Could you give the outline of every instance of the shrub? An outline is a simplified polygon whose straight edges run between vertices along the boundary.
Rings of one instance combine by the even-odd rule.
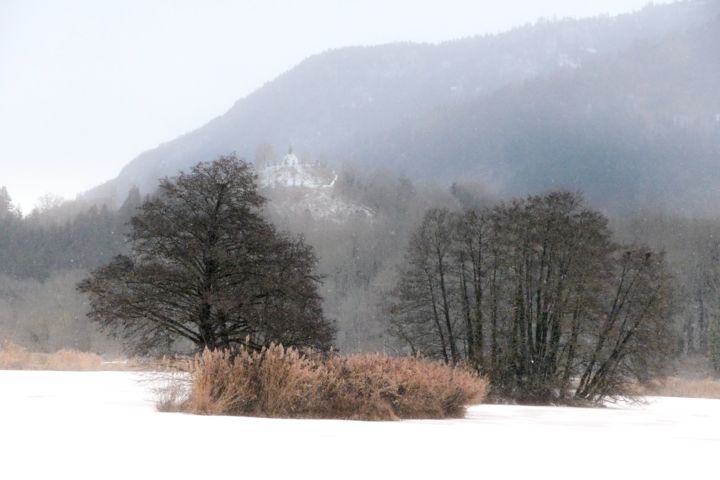
[[[189,395],[181,407],[186,411],[202,414],[218,414],[297,418],[326,418],[380,420],[459,417],[463,415],[467,404],[480,401],[485,397],[487,381],[464,368],[447,366],[438,362],[414,358],[395,358],[384,355],[325,356],[312,352],[304,353],[292,348],[286,349],[277,344],[258,352],[241,350],[234,355],[219,351],[206,351],[196,359],[192,369],[192,383]]]

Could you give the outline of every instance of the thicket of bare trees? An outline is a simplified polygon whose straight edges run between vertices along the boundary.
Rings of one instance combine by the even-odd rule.
[[[686,253],[687,259],[680,263],[679,273],[684,278],[681,290],[684,301],[679,303],[682,313],[679,326],[682,340],[680,347],[685,355],[707,357],[712,368],[716,373],[720,373],[720,237],[717,225],[710,227],[706,225],[698,229],[696,226],[691,239],[687,239],[690,244]]]
[[[677,368],[680,375],[704,375],[720,373],[720,224],[717,219],[702,217],[682,217],[659,214],[646,214],[628,218],[615,218],[614,229],[621,242],[644,242],[667,252],[667,259],[673,275],[676,279],[673,314],[678,335],[675,350],[679,356]]]
[[[87,274],[83,271],[63,271],[54,273],[48,278],[42,281],[34,279],[15,279],[0,274],[0,342],[7,341],[21,345],[35,352],[51,353],[63,349],[70,349],[115,354],[120,352],[119,345],[104,334],[87,318],[87,301],[75,291],[74,285]]]
[[[459,214],[445,209],[430,209],[411,240],[392,301],[392,331],[414,353],[441,358],[452,364],[466,360],[490,376],[496,393],[525,400],[544,401],[575,399],[593,401],[620,394],[630,378],[645,378],[659,372],[676,341],[670,317],[671,281],[663,254],[638,246],[623,246],[613,243],[605,216],[586,207],[580,195],[566,192],[554,192],[498,205],[488,210],[469,209]]]

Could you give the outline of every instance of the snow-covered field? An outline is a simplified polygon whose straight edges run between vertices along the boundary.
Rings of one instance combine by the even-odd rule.
[[[0,479],[199,479],[226,478],[311,479],[520,478],[636,478],[720,478],[720,400],[657,398],[645,405],[592,409],[503,406],[472,406],[466,419],[446,421],[364,422],[208,417],[155,412],[153,378],[150,374],[122,372],[34,372],[0,371]]]

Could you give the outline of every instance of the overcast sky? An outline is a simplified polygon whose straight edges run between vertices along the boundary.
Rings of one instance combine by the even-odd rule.
[[[634,11],[645,5],[648,0],[432,0],[239,0],[235,1],[181,0],[0,0],[0,186],[6,185],[13,199],[28,213],[42,194],[51,193],[70,198],[117,175],[121,168],[141,152],[199,126],[224,112],[237,100],[310,55],[327,49],[351,45],[371,45],[403,40],[437,42],[484,33],[495,33],[545,17],[581,17]]]

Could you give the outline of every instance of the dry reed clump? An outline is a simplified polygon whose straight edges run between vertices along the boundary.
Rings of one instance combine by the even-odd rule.
[[[191,412],[205,414],[216,414],[291,417],[308,408],[315,374],[313,362],[293,349],[285,349],[281,346],[273,346],[260,352],[249,352],[243,349],[233,357],[227,351],[205,352],[196,359],[192,372],[192,383],[188,407]]]
[[[27,369],[32,363],[32,354],[22,347],[7,341],[3,341],[0,345],[0,369],[7,369],[18,370]]]
[[[463,416],[466,405],[483,400],[487,389],[486,380],[463,368],[455,368],[436,362],[414,358],[395,358],[384,355],[324,356],[314,353],[302,353],[292,348],[286,349],[279,345],[274,345],[260,352],[241,351],[233,356],[226,352],[206,352],[197,358],[193,367],[190,394],[184,405],[186,411],[203,414],[247,415],[292,418],[328,418],[374,420],[387,420],[417,418],[442,418]]]
[[[54,353],[48,354],[32,352],[20,346],[10,342],[5,341],[0,344],[0,369],[29,370],[77,370],[81,371],[94,370],[99,370],[102,365],[102,358],[97,354],[64,349]]]
[[[695,378],[667,377],[655,381],[651,384],[643,386],[638,388],[640,394],[650,396],[663,396],[676,397],[699,398],[720,399],[720,379],[712,378]]]

